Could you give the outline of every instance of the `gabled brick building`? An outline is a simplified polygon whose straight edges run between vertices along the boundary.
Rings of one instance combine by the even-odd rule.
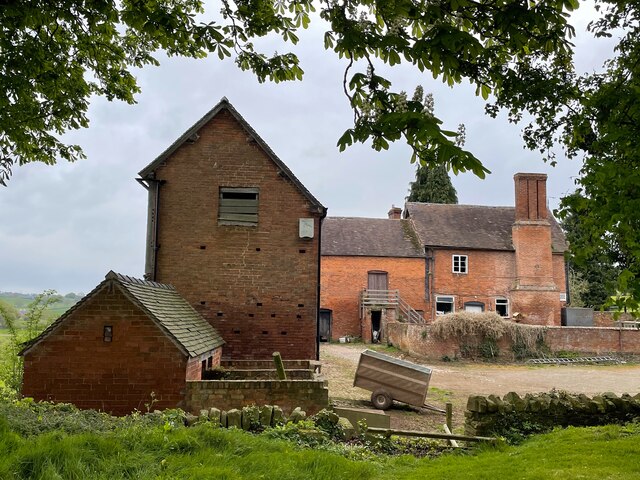
[[[154,161],[140,172],[140,181],[149,191],[147,246],[145,278],[172,284],[222,335],[226,342],[223,352],[225,358],[269,358],[275,350],[290,359],[312,359],[318,356],[318,334],[320,242],[321,222],[327,210],[302,184],[225,98],[223,99]]]
[[[24,358],[24,377],[22,395],[39,400],[73,403],[81,408],[96,409],[118,415],[127,414],[136,409],[143,410],[155,395],[154,409],[182,407],[187,380],[199,380],[204,369],[219,364],[223,342],[219,334],[170,286],[109,272],[99,285],[53,323],[40,335],[26,344],[20,353]]]
[[[388,219],[328,218],[324,222],[322,260],[322,306],[332,313],[334,338],[345,335],[361,336],[368,342],[376,328],[382,331],[385,320],[431,321],[438,315],[459,310],[494,311],[505,317],[531,324],[560,325],[560,311],[566,300],[566,289],[564,253],[567,247],[561,229],[548,211],[546,203],[546,174],[515,174],[516,207],[507,207],[406,203],[402,220],[398,208],[391,208]]]

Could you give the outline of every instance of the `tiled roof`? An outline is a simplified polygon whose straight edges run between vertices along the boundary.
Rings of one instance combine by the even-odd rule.
[[[367,256],[390,257],[423,257],[423,248],[409,220],[342,217],[328,217],[323,221],[322,230],[322,255],[333,256]]]
[[[121,287],[123,292],[129,299],[146,313],[159,327],[179,345],[181,349],[191,357],[200,355],[223,345],[224,341],[219,334],[172,286],[143,280],[119,274],[112,271],[106,275],[105,280],[47,328],[42,334],[29,342],[25,343],[21,355],[56,329],[70,314],[76,310],[88,299],[111,283]]]
[[[233,106],[224,96],[219,103],[208,112],[163,152],[152,162],[139,172],[140,177],[147,178],[151,176],[155,170],[167,160],[169,156],[175,152],[178,148],[195,134],[206,124],[223,110],[229,111],[232,115],[268,156],[278,167],[284,177],[290,180],[316,209],[320,213],[326,212],[325,208],[310,192],[285,164],[275,153]]]
[[[422,243],[426,246],[513,251],[512,234],[512,227],[515,221],[515,207],[504,207],[446,204],[414,203],[410,202],[405,205],[407,215],[413,222]],[[561,229],[553,216],[549,215],[552,237],[552,252],[564,252],[568,248]]]

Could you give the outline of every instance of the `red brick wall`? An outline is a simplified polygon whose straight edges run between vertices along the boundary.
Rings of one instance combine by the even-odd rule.
[[[389,289],[398,289],[402,298],[416,310],[426,310],[425,297],[425,263],[423,258],[354,257],[330,256],[323,256],[321,260],[321,307],[331,309],[333,317],[332,334],[333,339],[348,335],[357,336],[363,336],[359,316],[359,299],[360,293],[367,285],[369,271],[376,270],[388,272]]]
[[[270,358],[273,351],[280,351],[284,358],[316,358],[316,323],[319,219],[315,219],[315,238],[311,240],[298,238],[298,218],[318,217],[318,213],[310,213],[310,203],[295,186],[278,173],[278,169],[227,111],[222,111],[199,131],[199,139],[193,144],[184,144],[156,172],[157,178],[167,182],[161,187],[159,214],[159,245],[157,281],[171,284],[218,329],[226,342],[223,352],[224,358]],[[257,227],[217,226],[219,187],[259,187],[259,222]]]
[[[415,309],[423,311],[428,322],[435,316],[435,297],[439,295],[453,295],[455,299],[455,311],[463,310],[466,302],[482,302],[486,311],[495,311],[495,298],[508,298],[510,315],[516,312],[524,313],[523,323],[536,323],[538,309],[544,311],[545,316],[551,318],[554,325],[560,325],[560,292],[565,292],[564,258],[561,254],[553,255],[552,267],[554,291],[514,292],[516,278],[515,253],[506,251],[462,250],[435,250],[430,291],[431,301],[425,301],[425,260],[421,258],[355,257],[323,256],[321,266],[321,307],[333,310],[332,339],[347,335],[366,337],[370,330],[365,325],[361,326],[359,316],[359,294],[367,285],[367,272],[373,270],[388,271],[389,289],[398,289],[403,299]],[[452,255],[468,255],[468,274],[460,274],[452,272]]]
[[[212,361],[211,363],[212,367],[220,366],[222,351],[221,347],[214,350],[201,355],[198,357],[190,358],[187,363],[186,372],[186,380],[196,381],[202,379],[202,363],[203,361],[208,363],[208,358],[212,356]]]
[[[513,285],[515,277],[515,261],[513,252],[477,250],[436,250],[434,254],[433,273],[432,303],[429,310],[435,315],[435,297],[439,295],[455,295],[455,311],[463,310],[465,302],[483,302],[486,311],[495,311],[495,297],[510,298],[510,290]],[[468,255],[468,274],[461,274],[452,272],[452,255]]]
[[[552,352],[567,351],[588,354],[600,354],[617,353],[640,354],[640,330],[593,327],[547,327],[545,335],[545,342]],[[461,356],[459,340],[453,339],[434,339],[430,333],[430,327],[426,325],[404,324],[395,322],[387,324],[387,338],[390,343],[402,350],[436,360],[446,356],[453,358]],[[512,344],[507,338],[503,337],[498,343],[500,356],[513,360]]]
[[[597,354],[616,353],[627,353],[636,354],[640,353],[640,330],[628,330],[611,327],[606,328],[600,327],[552,327],[546,332],[545,341],[552,351],[563,351],[581,352]]]
[[[185,385],[186,358],[172,341],[143,313],[128,300],[116,286],[111,293],[107,286],[70,315],[56,330],[26,353],[24,357],[24,380],[22,394],[36,399],[73,403],[81,408],[97,409],[119,415],[130,413],[134,409],[144,410],[146,405],[151,399],[151,392],[155,392],[157,403],[153,406],[160,409],[175,407],[182,403]],[[113,326],[113,341],[109,343],[103,341],[103,328],[106,324]]]

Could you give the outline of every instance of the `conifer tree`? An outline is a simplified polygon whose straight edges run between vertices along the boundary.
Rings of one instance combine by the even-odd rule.
[[[406,201],[415,202],[454,204],[458,203],[457,193],[452,183],[448,173],[446,165],[437,163],[434,158],[434,163],[421,162],[417,163],[416,177],[415,181],[410,183],[410,191]],[[414,94],[413,101],[422,102],[425,106],[424,113],[433,116],[434,108],[434,103],[432,94],[425,94],[423,102],[423,88],[418,86]],[[455,143],[459,146],[464,145],[465,134],[464,125],[459,125]]]

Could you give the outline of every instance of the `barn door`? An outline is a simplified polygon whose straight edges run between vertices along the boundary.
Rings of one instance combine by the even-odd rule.
[[[368,290],[388,290],[388,276],[387,272],[379,271],[369,271],[368,274]]]

